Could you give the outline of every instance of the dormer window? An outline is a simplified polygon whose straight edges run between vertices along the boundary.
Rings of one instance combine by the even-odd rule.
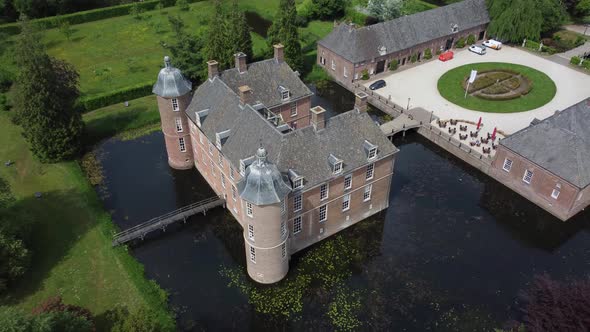
[[[197,126],[200,128],[202,125],[202,123],[205,118],[208,114],[209,113],[209,109],[205,109],[205,110],[195,112],[195,117]]]
[[[378,49],[379,54],[382,56],[386,55],[387,51],[387,48],[384,46],[380,46]]]
[[[240,162],[240,174],[243,176],[245,176],[245,171],[248,166],[252,164],[255,158],[253,155],[252,157],[250,157],[245,159],[241,159]]]
[[[173,111],[175,111],[175,112],[180,110],[178,100],[177,98],[173,98],[171,101]]]
[[[216,146],[220,151],[222,148],[222,146],[230,135],[230,130],[226,130],[218,133],[216,133]]]
[[[331,164],[333,174],[335,175],[341,173],[343,169],[343,161],[332,154],[331,153],[328,159],[330,166]]]
[[[290,99],[290,93],[289,89],[286,88],[282,86],[279,86],[279,90],[281,95],[282,100],[286,100]]]
[[[451,32],[453,33],[457,33],[459,30],[459,28],[457,24],[453,24],[451,27]]]
[[[367,155],[367,160],[369,161],[373,160],[377,157],[378,147],[375,145],[366,140],[364,141],[363,147]]]
[[[304,177],[300,175],[293,170],[291,170],[293,169],[289,170],[289,177],[292,183],[293,189],[295,190],[303,188],[304,184]]]

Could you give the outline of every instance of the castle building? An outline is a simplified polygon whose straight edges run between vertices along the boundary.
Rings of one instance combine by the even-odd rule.
[[[369,75],[379,74],[386,71],[391,62],[396,62],[401,66],[411,63],[414,55],[417,62],[424,57],[426,49],[430,49],[433,57],[440,52],[453,48],[459,39],[467,40],[469,35],[474,36],[476,40],[482,40],[486,38],[486,31],[490,20],[485,0],[466,0],[459,2],[381,23],[360,28],[356,27],[352,24],[338,24],[329,35],[318,42],[317,64],[325,68],[326,72],[339,82],[350,83],[362,78],[364,70]]]
[[[324,108],[311,106],[311,92],[283,59],[283,45],[276,45],[273,59],[247,64],[245,54],[235,54],[235,67],[221,72],[216,61],[208,61],[208,79],[191,94],[190,85],[167,60],[154,87],[158,99],[166,145],[171,167],[182,169],[193,164],[215,192],[226,198],[226,207],[243,228],[248,273],[253,280],[262,283],[274,283],[285,277],[288,272],[291,255],[387,208],[395,158],[398,149],[387,139],[367,113],[367,95],[362,93],[356,96],[355,109],[327,119]],[[174,102],[179,104],[180,112],[175,109]]]
[[[586,99],[542,121],[535,121],[529,126],[500,141],[490,173],[492,177],[557,217],[564,221],[574,216],[590,204],[590,116],[590,99]]]

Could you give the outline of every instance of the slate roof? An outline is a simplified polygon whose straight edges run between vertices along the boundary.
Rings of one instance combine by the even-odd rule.
[[[306,96],[313,95],[310,90],[299,78],[298,74],[294,72],[286,62],[277,62],[274,58],[249,64],[248,63],[246,72],[241,73],[235,68],[230,69],[223,71],[219,76],[237,95],[239,86],[247,85],[251,88],[254,100],[259,101],[268,108],[273,108],[284,103],[288,103]],[[289,90],[291,95],[289,101],[283,101],[280,92],[280,86]]]
[[[192,84],[189,80],[185,79],[180,70],[171,65],[170,59],[167,55],[164,59],[165,67],[160,70],[157,81],[153,87],[153,93],[159,96],[167,98],[175,98],[189,93],[192,89]]]
[[[343,160],[343,173],[347,172],[367,164],[367,155],[363,148],[366,139],[378,147],[378,157],[395,153],[399,150],[384,136],[368,114],[351,111],[329,118],[324,129],[317,132],[310,126],[288,133],[282,134],[249,105],[240,106],[237,94],[217,77],[204,83],[194,92],[192,101],[186,110],[188,116],[196,124],[195,113],[209,108],[208,114],[201,122],[201,129],[211,142],[215,142],[215,133],[230,129],[230,134],[223,145],[221,151],[235,169],[239,170],[240,160],[252,157],[261,145],[266,149],[268,161],[276,165],[281,173],[286,174],[292,169],[304,178],[304,187],[311,187],[325,181],[333,176],[331,166],[328,161],[330,153]]]
[[[267,152],[263,147],[259,147],[256,153],[256,160],[246,170],[243,180],[237,184],[239,193],[241,198],[256,205],[267,205],[279,203],[291,192],[291,188],[288,177],[281,174],[276,165],[267,162]]]
[[[380,56],[378,48],[385,46],[387,54],[409,49],[417,45],[453,34],[450,28],[457,23],[459,31],[467,30],[490,22],[485,0],[466,0],[461,2],[399,18],[381,23],[357,29],[345,24],[340,24],[327,36],[318,43],[353,63],[368,61]]]
[[[580,188],[586,188],[590,183],[590,98],[589,98],[558,113],[536,124],[523,129],[500,141],[500,144]]]

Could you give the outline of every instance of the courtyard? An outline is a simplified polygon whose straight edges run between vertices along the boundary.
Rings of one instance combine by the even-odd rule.
[[[456,119],[475,122],[481,117],[486,128],[491,129],[496,127],[501,131],[508,135],[528,126],[534,118],[542,120],[552,115],[555,111],[564,109],[590,96],[590,76],[544,58],[516,48],[506,46],[500,51],[488,50],[488,54],[481,56],[470,52],[466,49],[457,51],[453,60],[445,62],[435,60],[404,70],[375,77],[366,83],[367,87],[377,79],[385,79],[387,87],[375,91],[384,98],[389,98],[397,104],[406,107],[409,102],[410,108],[419,107],[426,109],[442,120]],[[464,108],[452,103],[440,95],[438,88],[439,79],[450,70],[466,65],[484,62],[493,62],[517,64],[529,67],[545,73],[555,83],[557,90],[554,98],[544,105],[533,110],[515,113],[495,113],[475,111]]]

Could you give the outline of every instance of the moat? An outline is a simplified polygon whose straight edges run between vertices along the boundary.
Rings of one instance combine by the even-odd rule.
[[[502,326],[507,320],[519,318],[518,295],[537,274],[547,273],[559,281],[586,276],[590,259],[590,214],[586,211],[567,223],[562,223],[517,194],[442,150],[417,134],[393,141],[401,151],[397,157],[389,210],[343,232],[343,237],[360,258],[350,265],[344,284],[348,289],[358,291],[363,305],[358,316],[365,330],[421,331],[426,330],[490,330]],[[194,216],[184,225],[173,227],[131,247],[133,254],[145,267],[147,277],[156,280],[161,287],[169,291],[171,306],[178,316],[179,330],[331,330],[327,310],[328,294],[314,285],[304,294],[302,312],[289,319],[259,314],[237,287],[228,285],[230,280],[219,272],[227,268],[245,272],[244,244],[240,228],[222,208],[203,215]],[[100,192],[105,206],[121,230],[214,194],[196,170],[176,171],[169,168],[161,132],[131,141],[108,140],[98,148],[106,181]],[[350,98],[334,93],[319,101],[336,109],[352,107]],[[300,256],[306,252],[293,256],[291,273],[296,273]]]

